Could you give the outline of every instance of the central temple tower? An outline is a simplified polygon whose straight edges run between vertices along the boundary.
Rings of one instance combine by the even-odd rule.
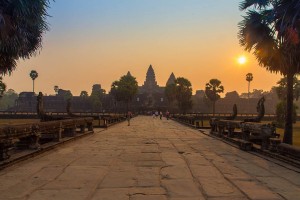
[[[150,93],[157,92],[159,89],[159,87],[157,83],[154,70],[152,66],[153,65],[150,65],[147,71],[146,75],[146,79],[143,86],[141,88],[143,93],[144,92]]]

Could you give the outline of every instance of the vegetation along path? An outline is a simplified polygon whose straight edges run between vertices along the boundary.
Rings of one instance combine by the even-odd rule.
[[[116,200],[164,200],[169,199],[173,200],[228,199],[299,199],[300,189],[300,173],[295,169],[284,167],[238,149],[206,135],[170,120],[155,118],[148,116],[142,116],[133,118],[129,127],[126,122],[119,124],[101,132],[95,131],[95,134],[68,144],[26,161],[0,171],[0,199],[45,199],[95,199],[103,200],[107,199]]]

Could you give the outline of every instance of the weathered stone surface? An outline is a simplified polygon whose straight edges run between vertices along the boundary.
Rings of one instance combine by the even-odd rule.
[[[126,122],[109,128],[101,133],[95,129],[95,134],[73,142],[4,170],[0,171],[0,200],[19,199],[56,199],[113,200],[200,200],[204,199],[208,200],[269,199],[299,199],[300,187],[300,175],[291,166],[283,167],[274,163],[243,151],[226,144],[218,140],[207,136],[196,130],[181,125],[170,120],[159,120],[144,116],[132,119],[131,126],[127,126]]]

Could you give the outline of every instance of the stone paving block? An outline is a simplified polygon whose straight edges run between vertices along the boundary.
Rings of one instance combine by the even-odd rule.
[[[257,179],[261,182],[265,184],[268,188],[272,189],[272,191],[279,193],[286,199],[299,199],[300,195],[300,191],[299,187],[296,186],[290,182],[279,177],[258,177]]]
[[[217,178],[205,177],[197,177],[198,181],[200,182],[201,186],[203,189],[205,194],[209,197],[222,197],[239,198],[243,198],[244,196],[237,188],[225,179],[221,177]]]
[[[166,166],[166,163],[162,161],[158,160],[156,161],[155,159],[154,161],[150,160],[145,160],[147,161],[137,161],[136,164],[137,167],[161,167]]]
[[[236,166],[244,171],[249,174],[253,176],[255,176],[260,177],[258,176],[265,177],[271,177],[275,175],[269,171],[268,170],[261,167],[253,164],[251,163],[239,164],[235,163]]]
[[[93,196],[92,196],[91,200],[130,200],[130,197],[127,189],[125,188],[114,188],[112,189],[97,189]]]
[[[209,161],[204,157],[198,153],[185,153],[187,154],[183,154],[183,155],[186,159],[190,165],[207,165],[207,166],[211,165],[210,161]]]
[[[255,200],[276,200],[283,199],[269,189],[264,186],[253,181],[242,181],[236,180],[238,181],[234,181],[234,184],[250,198],[250,199]]]
[[[176,152],[162,152],[161,155],[162,159],[166,164],[168,166],[173,166],[171,165],[180,166],[185,166],[186,164],[185,160],[182,158],[181,154],[180,154]]]
[[[216,179],[219,178],[223,178],[223,176],[219,171],[218,169],[213,166],[199,165],[191,165],[189,166],[194,177],[207,177]]]
[[[249,175],[240,169],[236,167],[229,163],[225,162],[216,162],[214,161],[213,163],[223,175],[225,177],[229,179],[247,180],[249,180],[253,179],[253,177]]]
[[[198,197],[172,197],[168,199],[170,200],[205,200],[207,199],[202,196]]]
[[[167,200],[167,199],[166,195],[146,195],[136,194],[138,195],[134,195],[130,197],[130,200]]]
[[[169,166],[161,169],[161,178],[164,179],[191,179],[193,178],[189,169],[187,166]]]
[[[109,172],[104,178],[102,182],[99,187],[100,188],[121,188],[132,187],[137,185],[137,174],[133,172]]]
[[[103,179],[105,174],[107,173],[107,167],[95,167],[75,166],[71,166],[67,168],[66,168],[62,174],[53,181],[49,182],[48,184],[43,187],[43,189],[69,189],[73,188],[78,189],[85,188],[89,188],[97,185],[99,181]]]
[[[190,197],[201,197],[203,196],[199,188],[198,187],[197,183],[194,182],[193,179],[174,179],[170,180],[161,180],[161,183],[164,188],[166,188],[168,196],[173,198],[174,197],[179,197],[183,198]]]
[[[91,191],[90,189],[59,189],[55,190],[39,190],[35,191],[29,196],[28,200],[68,200],[66,199],[74,200],[79,200],[86,199]]]
[[[142,153],[138,156],[138,160],[141,161],[162,161],[162,159],[160,155],[160,153]]]

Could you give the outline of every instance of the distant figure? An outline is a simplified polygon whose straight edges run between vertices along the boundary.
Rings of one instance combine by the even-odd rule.
[[[162,120],[163,113],[160,111],[159,116],[160,114],[160,120]]]
[[[158,117],[159,114],[158,111],[155,111],[155,118]]]
[[[152,117],[155,118],[155,111],[152,112]]]
[[[132,114],[129,110],[127,113],[126,119],[127,117],[128,125],[129,127],[130,125],[130,121],[132,117]]]
[[[169,119],[170,114],[168,110],[166,113],[166,117],[168,121]]]

